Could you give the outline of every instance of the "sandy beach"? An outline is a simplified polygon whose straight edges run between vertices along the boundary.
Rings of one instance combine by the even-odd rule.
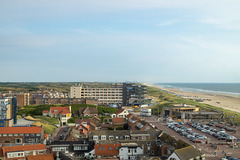
[[[233,111],[240,113],[240,97],[230,95],[216,94],[206,93],[202,93],[188,92],[182,91],[178,89],[162,88],[159,86],[155,85],[145,84],[146,85],[158,88],[169,92],[172,94],[174,94],[180,96],[184,98],[191,99],[203,100],[204,101],[200,103],[205,103],[214,106],[219,107]]]

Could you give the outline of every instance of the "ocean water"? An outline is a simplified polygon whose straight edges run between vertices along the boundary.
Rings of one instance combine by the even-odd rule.
[[[188,92],[208,93],[215,94],[220,94],[231,95],[240,96],[240,83],[157,83],[153,84],[156,85],[163,87],[161,88],[173,88]]]

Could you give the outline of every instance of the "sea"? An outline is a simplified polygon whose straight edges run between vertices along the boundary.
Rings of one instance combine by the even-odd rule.
[[[217,94],[232,95],[236,96],[240,96],[240,83],[156,83],[153,85],[157,85],[163,88],[171,88],[178,89],[182,91],[191,92],[204,93]]]

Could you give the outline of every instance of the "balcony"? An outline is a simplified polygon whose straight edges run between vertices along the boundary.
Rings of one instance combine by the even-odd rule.
[[[5,107],[4,107],[0,110],[5,111],[9,109]]]

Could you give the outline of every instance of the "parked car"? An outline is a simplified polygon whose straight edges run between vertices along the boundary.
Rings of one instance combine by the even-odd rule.
[[[63,140],[64,139],[64,135],[61,134],[59,137],[59,140]]]
[[[67,132],[69,128],[70,127],[66,127],[65,129],[64,127],[64,132]]]
[[[192,140],[193,143],[201,143],[201,140],[197,139]]]

